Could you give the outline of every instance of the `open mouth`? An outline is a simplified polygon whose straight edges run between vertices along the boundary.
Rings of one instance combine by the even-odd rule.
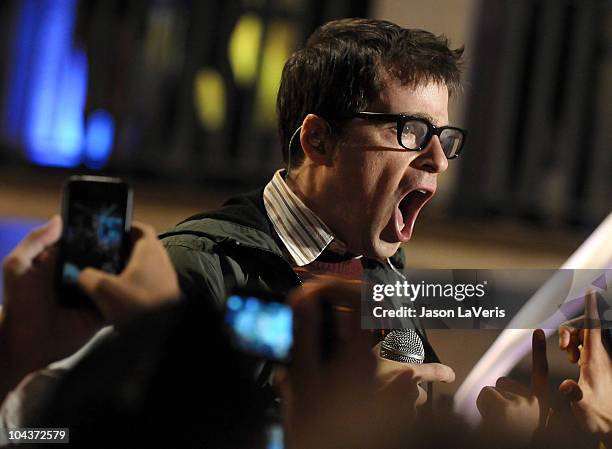
[[[395,224],[396,238],[401,242],[407,242],[411,237],[415,221],[420,210],[430,198],[434,195],[434,191],[423,189],[414,189],[406,194],[401,200],[397,206],[395,212]]]

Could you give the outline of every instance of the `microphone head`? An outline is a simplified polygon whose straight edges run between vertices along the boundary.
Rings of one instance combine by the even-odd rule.
[[[414,329],[396,329],[389,332],[384,339],[381,345],[380,356],[386,359],[404,363],[422,364],[425,357],[425,353],[422,341]]]

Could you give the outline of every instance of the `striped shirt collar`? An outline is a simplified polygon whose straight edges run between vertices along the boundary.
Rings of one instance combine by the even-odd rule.
[[[283,170],[278,170],[264,189],[263,198],[265,208],[275,230],[297,266],[302,266],[312,263],[329,245],[329,249],[341,254],[346,252],[346,246],[336,238],[332,232],[318,216],[302,202],[298,196],[289,188],[282,176]]]

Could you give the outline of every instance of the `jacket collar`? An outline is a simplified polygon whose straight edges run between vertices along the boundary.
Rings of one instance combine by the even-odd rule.
[[[160,238],[178,234],[195,234],[204,235],[214,241],[219,242],[230,240],[239,244],[272,252],[284,258],[287,256],[282,249],[283,245],[274,229],[266,212],[263,199],[263,187],[254,191],[231,198],[225,202],[221,208],[217,210],[193,215],[177,225],[174,229],[161,234]],[[401,248],[389,259],[393,266],[400,270],[404,268],[404,259]],[[370,259],[368,262],[387,266],[387,262],[374,261]]]

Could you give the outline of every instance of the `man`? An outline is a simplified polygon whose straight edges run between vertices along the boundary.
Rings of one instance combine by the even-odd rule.
[[[57,216],[25,237],[3,262],[5,300],[0,315],[0,446],[13,442],[12,430],[23,428],[69,428],[70,443],[92,447],[108,447],[119,441],[141,445],[146,443],[169,446],[256,447],[270,447],[268,440],[269,416],[264,413],[263,392],[252,383],[252,360],[236,350],[223,330],[223,322],[212,302],[178,301],[179,290],[175,272],[152,227],[134,222],[132,232],[133,251],[124,270],[118,276],[87,267],[80,273],[79,284],[96,305],[97,312],[92,308],[68,308],[57,301],[54,279],[58,241],[63,224]],[[323,296],[336,305],[355,309],[361,292],[354,283],[310,283],[293,291],[289,301],[298,321],[309,324],[296,331],[291,380],[295,407],[288,411],[285,423],[288,448],[345,446],[377,447],[403,447],[414,415],[408,399],[420,396],[409,372],[400,373],[381,390],[374,381],[375,366],[367,334],[359,329],[359,313],[343,314],[343,342],[330,360],[323,362],[314,355],[322,321],[316,305]],[[193,356],[192,343],[218,337],[205,358]],[[233,368],[230,372],[212,371],[205,377],[210,358]],[[116,324],[116,330],[98,335],[85,347],[78,349],[104,324]],[[76,354],[50,366],[46,366],[80,349]]]
[[[293,54],[285,65],[277,100],[281,144],[287,168],[277,172],[268,184],[254,193],[231,199],[220,210],[193,216],[161,236],[179,275],[179,282],[185,295],[192,298],[215,298],[220,304],[233,287],[262,288],[285,293],[313,274],[329,274],[350,278],[366,276],[378,283],[394,283],[405,280],[401,272],[404,266],[400,245],[410,240],[419,211],[435,193],[438,175],[447,169],[448,161],[460,152],[464,138],[463,130],[448,126],[448,97],[459,85],[462,49],[450,50],[447,40],[425,31],[404,29],[390,22],[364,19],[344,19],[327,23],[315,31],[304,47]],[[415,323],[424,341],[427,362],[436,362],[437,358],[419,325]],[[441,367],[442,378],[450,380],[454,375],[449,367]]]
[[[27,427],[70,427],[70,441],[87,443],[88,447],[107,447],[119,438],[123,441],[161,441],[210,443],[217,447],[237,447],[247,441],[255,448],[264,428],[260,390],[253,388],[248,365],[226,338],[219,338],[208,355],[234,368],[202,381],[209,359],[193,358],[190,343],[223,334],[218,314],[209,302],[177,302],[178,288],[175,273],[152,228],[135,222],[132,235],[134,246],[126,269],[117,276],[89,268],[82,272],[78,282],[97,305],[102,319],[90,310],[67,309],[56,301],[54,285],[56,242],[61,233],[61,220],[57,217],[28,235],[4,261],[5,301],[0,323],[1,398],[26,374],[30,373],[6,399],[0,410],[0,444],[8,443],[8,429]],[[375,374],[374,358],[369,354],[367,333],[359,331],[359,313],[342,315],[342,342],[331,360],[321,361],[318,355],[319,328],[324,325],[317,306],[321,297],[336,305],[355,310],[361,292],[355,284],[311,283],[293,291],[289,300],[302,327],[296,330],[293,363],[288,367],[293,406],[286,409],[285,426],[287,447],[405,447],[408,440],[416,447],[445,447],[458,438],[468,447],[480,447],[481,436],[468,433],[462,423],[437,419],[434,433],[418,433],[429,426],[412,427],[414,412],[410,404],[421,396],[408,369],[398,373],[380,390]],[[602,342],[595,295],[586,295],[585,329],[561,328],[559,344],[580,367],[578,383],[567,379],[559,388],[569,399],[578,424],[611,447],[612,362]],[[502,381],[478,400],[506,423],[494,420],[497,431],[525,432],[519,426],[538,419],[537,401],[529,390]],[[121,321],[136,319],[120,325],[119,333],[100,340],[64,375],[57,368],[38,371],[49,362],[70,354],[105,322]],[[540,447],[584,447],[555,437],[555,445],[544,439]],[[534,335],[534,351],[546,359],[541,330]],[[154,428],[182,428],[183,432],[150,432]],[[492,445],[499,447],[503,433],[495,433]],[[195,416],[185,402],[197,404],[199,412]],[[101,424],[115,431],[101,433]]]

